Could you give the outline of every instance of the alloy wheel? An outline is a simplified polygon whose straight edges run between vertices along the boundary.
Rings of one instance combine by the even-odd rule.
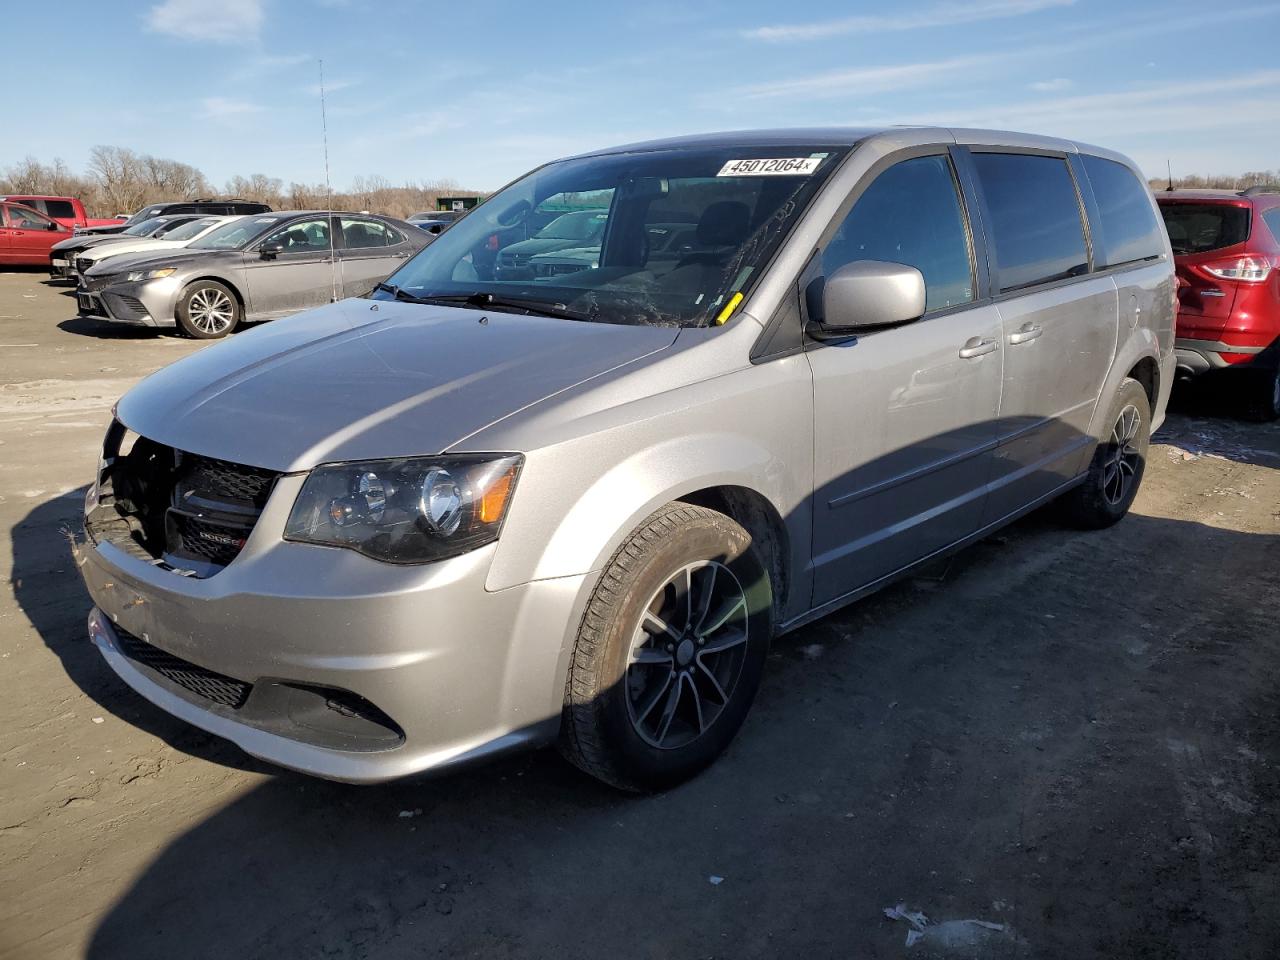
[[[210,287],[205,287],[195,292],[188,303],[188,313],[191,323],[205,333],[216,334],[224,332],[231,327],[235,314],[235,306],[230,296],[223,291]]]
[[[1141,415],[1135,405],[1129,404],[1122,409],[1114,425],[1105,455],[1102,478],[1103,496],[1112,505],[1122,503],[1131,490],[1141,461],[1141,453],[1134,443],[1141,427]]]
[[[681,567],[655,592],[635,628],[625,680],[629,715],[635,730],[648,745],[664,750],[683,747],[702,735],[714,722],[729,701],[737,685],[747,649],[748,629],[748,607],[745,591],[733,571],[718,561],[697,561]]]

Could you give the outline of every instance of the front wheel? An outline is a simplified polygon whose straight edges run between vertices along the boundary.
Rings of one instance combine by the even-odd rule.
[[[634,790],[658,789],[678,783],[705,768],[724,750],[744,721],[760,681],[772,631],[772,592],[766,567],[746,530],[722,513],[683,503],[671,503],[652,514],[626,540],[604,569],[583,617],[570,666],[560,746],[567,758],[586,772],[619,788]]]
[[[1065,495],[1060,502],[1067,519],[1074,525],[1086,529],[1101,529],[1118,522],[1128,511],[1137,493],[1144,473],[1149,441],[1150,421],[1149,401],[1143,387],[1135,380],[1126,377],[1114,398],[1105,421],[1110,427],[1097,447],[1084,482]]]
[[[241,318],[241,313],[238,301],[230,289],[221,283],[209,280],[202,280],[191,284],[182,293],[175,311],[179,327],[184,334],[197,339],[215,339],[224,337],[235,329]]]

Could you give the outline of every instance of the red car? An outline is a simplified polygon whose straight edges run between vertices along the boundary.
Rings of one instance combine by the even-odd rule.
[[[91,226],[103,226],[119,224],[123,222],[120,218],[105,219],[88,217],[84,205],[79,198],[41,195],[0,196],[0,202],[17,203],[43,214],[69,228]]]
[[[1253,187],[1240,193],[1221,191],[1171,191],[1156,195],[1174,252],[1179,290],[1179,306],[1175,344],[1179,375],[1190,378],[1226,370],[1245,391],[1249,411],[1259,419],[1273,420],[1280,416],[1280,193]]]
[[[30,208],[12,202],[0,202],[0,265],[36,265],[48,267],[50,260],[50,249],[55,243],[72,237],[72,229]]]

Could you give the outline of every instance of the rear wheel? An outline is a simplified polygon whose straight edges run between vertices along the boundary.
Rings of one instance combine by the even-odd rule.
[[[179,326],[183,333],[197,339],[214,339],[223,337],[235,329],[241,318],[240,306],[235,296],[229,288],[217,281],[203,280],[190,284],[180,297],[175,313]]]
[[[1273,368],[1254,371],[1257,375],[1252,387],[1249,406],[1247,412],[1252,419],[1264,422],[1269,422],[1280,418],[1280,362]]]
[[[1112,402],[1106,421],[1110,426],[1102,441],[1098,444],[1085,481],[1063,497],[1060,503],[1067,520],[1083,529],[1100,529],[1118,522],[1127,512],[1137,494],[1144,472],[1149,441],[1150,413],[1148,398],[1142,386],[1136,380],[1125,378]]]
[[[567,758],[593,776],[626,790],[658,789],[682,781],[706,767],[725,749],[743,722],[759,684],[771,634],[772,592],[766,568],[747,531],[723,513],[675,502],[653,513],[624,543],[606,567],[584,614],[570,668],[560,746]]]

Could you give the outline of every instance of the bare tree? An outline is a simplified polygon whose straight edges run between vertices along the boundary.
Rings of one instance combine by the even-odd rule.
[[[92,215],[100,216],[131,212],[148,203],[211,195],[214,191],[200,169],[180,161],[150,156],[124,147],[100,145],[91,149],[88,176],[77,176],[60,158],[47,165],[30,156],[4,170],[0,177],[0,193],[78,196]],[[396,185],[380,174],[354,177],[350,189],[332,193],[332,207],[341,210],[366,210],[401,217],[435,208],[439,196],[472,194],[453,180],[422,181]],[[225,184],[226,194],[266,203],[276,209],[321,209],[329,201],[325,185],[290,182],[287,187],[282,179],[256,173],[249,176],[232,176]]]

